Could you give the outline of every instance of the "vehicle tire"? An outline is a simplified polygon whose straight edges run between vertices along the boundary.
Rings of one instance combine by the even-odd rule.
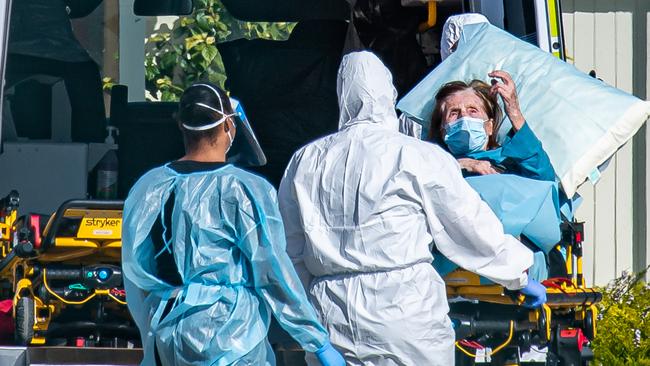
[[[17,345],[26,346],[30,344],[34,335],[34,300],[30,297],[20,297],[16,306],[15,327],[15,338]]]

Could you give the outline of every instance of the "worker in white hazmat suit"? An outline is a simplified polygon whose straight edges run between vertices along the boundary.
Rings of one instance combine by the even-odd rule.
[[[287,250],[334,345],[344,356],[348,365],[454,365],[454,332],[450,321],[444,283],[432,266],[432,245],[457,264],[514,290],[521,289],[532,301],[531,306],[540,306],[545,300],[545,287],[527,278],[526,270],[534,263],[531,251],[513,237],[504,234],[502,225],[476,192],[466,183],[454,158],[435,145],[400,134],[394,107],[396,96],[390,73],[376,56],[366,51],[345,56],[339,70],[338,85],[340,116],[339,132],[310,143],[295,153],[281,182],[279,200],[287,237]]]

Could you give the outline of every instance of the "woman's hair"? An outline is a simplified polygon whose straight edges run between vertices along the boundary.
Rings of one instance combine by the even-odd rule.
[[[182,125],[193,127],[205,126],[222,118],[224,114],[217,112],[221,110],[227,115],[233,114],[232,106],[226,92],[216,85],[209,82],[200,82],[192,85],[185,90],[181,97],[178,110],[176,117],[181,127],[186,147],[196,146],[198,142],[204,139],[214,139],[220,125],[207,130],[196,131],[183,128]],[[215,111],[200,104],[208,106],[216,110]]]
[[[435,105],[431,120],[429,135],[429,140],[438,144],[446,148],[444,141],[443,128],[443,114],[442,107],[446,98],[456,93],[466,90],[473,90],[480,99],[484,109],[488,117],[493,120],[493,134],[489,137],[487,148],[492,149],[498,147],[497,134],[501,123],[502,113],[500,106],[498,104],[496,95],[490,95],[490,85],[480,80],[472,80],[469,84],[462,81],[455,81],[447,83],[440,88],[435,97]]]

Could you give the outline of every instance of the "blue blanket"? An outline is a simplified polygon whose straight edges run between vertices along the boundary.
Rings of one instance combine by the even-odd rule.
[[[535,278],[545,277],[545,268],[544,253],[548,253],[561,239],[559,200],[557,183],[553,182],[534,180],[513,175],[502,174],[468,177],[467,182],[479,193],[481,197],[490,207],[503,224],[506,233],[516,237],[524,235],[542,251],[535,258],[535,264],[529,273]],[[434,261],[434,266],[442,277],[457,268],[457,266],[439,254]]]

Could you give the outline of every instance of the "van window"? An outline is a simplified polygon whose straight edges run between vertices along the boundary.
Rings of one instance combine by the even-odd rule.
[[[532,44],[537,45],[538,43],[536,20],[536,16],[534,0],[504,0],[504,27],[506,31],[523,40]]]

